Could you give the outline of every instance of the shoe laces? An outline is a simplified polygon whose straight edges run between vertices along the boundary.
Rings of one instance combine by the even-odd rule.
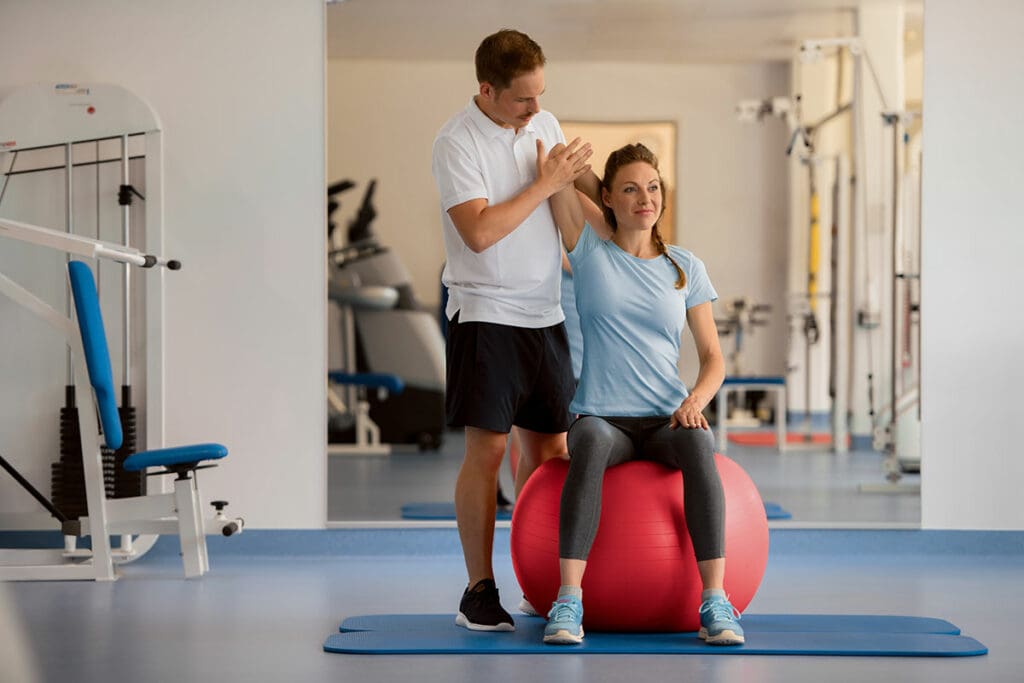
[[[569,600],[558,600],[553,605],[548,615],[548,619],[555,622],[572,621],[577,621],[581,618],[579,614],[580,610],[577,602]]]
[[[741,613],[726,599],[722,599],[716,600],[712,599],[704,602],[701,606],[699,611],[702,616],[709,615],[712,621],[729,620],[741,620]]]

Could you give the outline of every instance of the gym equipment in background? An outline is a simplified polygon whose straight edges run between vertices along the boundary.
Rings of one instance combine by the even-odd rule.
[[[903,111],[890,106],[869,54],[860,38],[855,36],[803,41],[800,48],[801,61],[816,61],[829,52],[849,55],[855,65],[853,101],[863,101],[863,72],[866,67],[881,106],[878,112],[884,125],[891,127],[892,139],[887,174],[885,155],[880,156],[879,180],[892,186],[888,200],[889,220],[876,215],[867,195],[864,111],[859,107],[854,108],[853,135],[855,194],[853,205],[865,226],[874,223],[882,229],[866,230],[853,234],[853,250],[858,261],[865,264],[877,262],[881,267],[868,266],[858,284],[859,308],[856,312],[856,326],[866,347],[866,383],[868,412],[874,448],[887,454],[882,467],[887,482],[881,485],[863,484],[859,490],[867,492],[919,492],[919,484],[899,485],[903,473],[920,471],[920,419],[918,389],[919,327],[920,310],[915,289],[920,269],[920,134],[911,135],[912,124],[920,123],[920,112]],[[889,341],[888,376],[875,374],[884,356],[876,352],[877,341]],[[885,310],[885,285],[878,282],[890,279],[889,330],[884,329],[882,322]],[[889,397],[876,409],[875,402],[876,382]],[[834,320],[845,321],[847,316],[840,312]],[[886,247],[889,251],[889,263],[884,265]],[[844,367],[832,379],[842,378]]]
[[[202,576],[209,568],[205,537],[208,532],[230,536],[244,530],[242,518],[228,519],[223,512],[226,501],[215,501],[216,516],[204,524],[195,470],[209,466],[200,463],[225,457],[228,449],[218,444],[203,444],[138,452],[125,459],[123,466],[128,472],[144,472],[150,468],[164,468],[148,474],[177,474],[173,492],[116,498],[108,498],[103,455],[118,450],[123,442],[122,418],[115,401],[115,391],[106,336],[95,281],[89,267],[81,261],[69,261],[68,272],[78,326],[7,277],[0,273],[0,291],[63,333],[72,352],[75,391],[80,408],[77,412],[88,514],[71,520],[43,496],[6,461],[2,464],[60,523],[64,537],[91,536],[91,549],[79,549],[70,544],[56,550],[0,551],[0,579],[23,580],[116,579],[115,558],[135,559],[131,542],[116,552],[110,547],[110,536],[119,534],[122,539],[144,534],[178,533],[186,577]],[[148,268],[159,265],[179,269],[180,263],[131,250],[117,251],[107,245],[0,218],[0,235],[46,245],[73,253],[111,259]],[[31,562],[19,562],[19,553],[31,554]]]
[[[791,449],[820,449],[824,447],[843,453],[848,449],[849,437],[848,415],[850,346],[849,341],[849,294],[848,289],[850,258],[846,245],[850,238],[849,188],[851,181],[847,160],[844,155],[824,156],[817,153],[815,147],[816,138],[822,127],[853,110],[853,102],[841,103],[838,90],[835,108],[814,123],[804,124],[801,119],[801,96],[741,101],[737,108],[738,120],[745,122],[762,121],[771,115],[784,121],[790,133],[785,155],[793,156],[795,150],[801,164],[807,168],[808,218],[806,235],[790,237],[807,246],[804,251],[806,279],[803,291],[791,291],[788,304],[790,377],[799,370],[803,380],[803,419],[801,427],[777,442]],[[814,435],[812,409],[816,387],[820,388],[822,381],[813,377],[815,366],[812,350],[826,332],[828,347],[827,371],[831,418],[831,439],[822,445]],[[831,219],[828,291],[820,291],[822,265],[821,200],[816,179],[820,165],[834,163],[836,167],[829,208]],[[827,324],[821,324],[819,304],[827,301]],[[797,250],[791,250],[791,258],[796,258]]]
[[[718,334],[723,337],[733,337],[733,348],[727,358],[729,365],[727,369],[727,375],[747,375],[747,367],[743,357],[743,348],[747,337],[757,327],[768,325],[767,315],[771,310],[771,305],[754,303],[747,297],[738,297],[723,303],[725,316],[715,319]]]
[[[28,530],[52,528],[56,518],[64,538],[64,548],[0,550],[0,579],[55,580],[116,578],[114,565],[138,559],[150,549],[161,532],[181,535],[186,576],[199,575],[207,569],[204,531],[228,535],[242,530],[242,519],[228,519],[222,510],[227,503],[217,500],[215,517],[204,524],[198,517],[199,500],[189,462],[226,455],[224,448],[159,449],[163,442],[163,269],[177,270],[181,263],[139,250],[134,243],[158,253],[162,245],[162,135],[158,118],[146,103],[118,85],[62,84],[21,87],[0,101],[0,151],[11,156],[0,192],[0,206],[6,211],[29,213],[27,198],[44,197],[41,213],[52,212],[52,172],[64,171],[66,232],[0,217],[0,236],[66,255],[105,260],[156,270],[135,286],[129,276],[119,277],[123,299],[122,397],[129,397],[132,377],[142,379],[142,403],[125,402],[119,415],[95,282],[87,264],[73,262],[60,281],[77,281],[78,328],[70,311],[72,295],[69,291],[65,313],[4,273],[0,273],[0,292],[45,325],[48,336],[55,328],[70,348],[73,389],[65,390],[78,406],[63,411],[62,464],[53,471],[53,501],[47,500],[30,481],[39,478],[39,463],[22,458],[20,469],[5,458],[3,466],[49,515],[3,516],[3,525]],[[119,162],[121,181],[117,191],[124,244],[85,237],[74,232],[75,213],[89,215],[72,204],[74,170],[96,170],[96,235],[102,222],[100,166]],[[168,466],[180,475],[172,494],[159,478],[148,494],[118,484],[126,471],[141,479],[145,467]],[[146,201],[142,227],[129,224],[130,197],[144,195],[127,182],[129,161],[143,163]],[[49,278],[45,251],[42,258],[22,258],[6,266],[37,285]],[[152,449],[142,458],[122,449],[137,408],[138,441]],[[34,362],[39,353],[31,344],[50,345],[51,340],[33,331],[30,346],[11,344],[9,353],[35,353],[25,367],[44,368]],[[21,179],[12,193],[11,176],[43,179],[32,185]],[[77,537],[91,535],[91,549],[77,549]],[[90,385],[89,362],[98,363],[96,386]],[[119,144],[120,157],[105,158],[104,150]],[[104,447],[100,446],[96,401],[103,424]],[[111,548],[110,535],[120,535],[120,548]],[[142,155],[129,155],[129,146],[144,150]],[[50,164],[57,151],[64,163]]]
[[[366,189],[359,210],[348,226],[345,245],[329,249],[329,275],[332,292],[364,293],[371,287],[392,289],[398,294],[393,306],[373,305],[351,306],[354,334],[351,350],[343,350],[345,334],[339,332],[344,315],[338,308],[333,312],[329,326],[329,345],[333,364],[346,354],[354,354],[354,372],[350,366],[347,374],[395,377],[401,384],[402,392],[390,391],[383,395],[369,390],[365,395],[369,418],[379,427],[382,444],[415,444],[421,449],[436,449],[441,445],[445,428],[444,401],[444,343],[434,315],[420,305],[412,289],[410,275],[394,251],[379,244],[371,227],[376,214],[372,201],[377,181],[371,180]],[[329,187],[330,212],[338,207],[333,197],[353,187],[353,181],[341,181]],[[331,440],[356,441],[337,430]],[[339,241],[331,221],[328,227],[331,242]]]
[[[90,517],[81,518],[82,535],[90,535],[94,538],[92,558],[98,572],[104,559],[96,551],[96,536],[114,533],[129,534],[144,529],[156,533],[178,533],[186,577],[200,576],[210,569],[205,537],[208,532],[230,536],[243,531],[244,521],[240,518],[229,520],[222,514],[226,501],[213,502],[218,514],[209,525],[204,525],[196,469],[215,466],[201,463],[222,459],[229,454],[224,446],[213,442],[134,453],[123,462],[124,470],[131,472],[144,472],[153,468],[163,468],[149,475],[176,475],[173,494],[127,497],[103,501],[102,493],[90,507]],[[80,261],[71,261],[68,267],[88,377],[97,398],[94,406],[86,388],[79,421],[81,426],[83,459],[98,456],[101,447],[117,451],[123,441],[121,419],[113,398],[114,388],[105,333],[93,276],[87,265]],[[88,419],[82,416],[83,412],[91,417],[98,412],[100,430]],[[97,444],[95,435],[101,431],[104,444]],[[92,520],[104,506],[99,518]]]
[[[390,445],[382,443],[380,428],[370,415],[370,406],[367,395],[370,390],[375,390],[380,398],[400,394],[405,386],[399,377],[384,373],[361,373],[357,369],[354,318],[355,310],[389,310],[397,304],[398,294],[394,288],[374,286],[360,287],[355,286],[343,287],[330,280],[328,284],[328,297],[340,309],[340,322],[331,328],[341,327],[344,342],[341,368],[328,371],[329,438],[328,453],[333,454],[385,455],[390,453]],[[340,444],[330,437],[354,429],[354,442]],[[340,385],[344,398],[340,397],[334,385]]]
[[[385,396],[389,392],[397,395],[405,388],[399,377],[378,373],[359,373],[356,361],[356,342],[353,309],[388,310],[397,305],[398,293],[394,288],[374,286],[343,286],[329,278],[328,283],[329,317],[329,345],[330,353],[328,379],[328,453],[333,454],[390,454],[390,446],[381,442],[379,427],[370,416],[367,392],[372,389]],[[355,186],[353,181],[343,180],[328,186],[328,242],[334,239],[336,225],[333,220],[333,213],[340,205],[335,196]],[[351,443],[343,443],[349,431],[353,434]],[[341,333],[340,346],[335,341],[339,328]]]
[[[584,626],[588,631],[697,631],[702,585],[683,510],[683,485],[681,473],[650,461],[631,461],[609,468],[604,475],[600,521],[583,580]],[[518,582],[531,605],[542,606],[554,603],[560,583],[558,552],[560,494],[569,467],[566,460],[552,459],[539,466],[524,486],[514,510],[511,528],[511,558]],[[768,526],[765,507],[755,485],[737,463],[720,454],[715,456],[725,495],[725,549],[727,558],[724,587],[733,605],[742,612],[750,602],[760,584],[768,560]]]
[[[769,304],[754,304],[746,297],[738,297],[723,303],[725,315],[714,320],[720,337],[733,337],[733,348],[727,358],[727,375],[718,393],[715,408],[719,452],[725,453],[727,446],[726,435],[727,427],[759,427],[762,421],[759,412],[760,398],[770,391],[776,395],[773,410],[780,443],[785,444],[786,414],[785,379],[778,377],[764,377],[752,376],[747,373],[743,355],[743,348],[748,336],[756,327],[768,325],[767,313],[772,309]],[[728,399],[731,392],[735,392],[735,400],[731,406]]]
[[[848,450],[847,440],[848,428],[845,412],[846,379],[838,365],[845,361],[839,349],[841,333],[837,333],[844,324],[838,321],[838,306],[847,285],[840,279],[839,266],[840,244],[848,233],[845,204],[847,195],[841,188],[847,184],[839,157],[824,157],[815,150],[817,135],[823,126],[850,111],[851,103],[839,104],[837,92],[836,108],[814,123],[804,125],[800,123],[800,97],[796,97],[795,118],[792,122],[793,130],[786,153],[790,157],[800,142],[798,160],[807,168],[808,196],[808,220],[806,262],[806,290],[792,295],[790,305],[791,346],[793,338],[802,337],[803,343],[802,361],[804,412],[798,439],[779,440],[780,448],[801,448],[815,450],[824,447],[840,452]],[[831,434],[828,442],[823,444],[815,438],[812,409],[815,365],[812,360],[812,348],[821,340],[822,326],[819,322],[818,302],[823,299],[828,305],[828,356],[827,365],[831,420]],[[828,292],[819,292],[819,276],[821,268],[821,229],[820,224],[821,204],[817,180],[818,166],[834,159],[836,163],[836,174],[831,194],[830,285]]]
[[[729,438],[728,429],[729,421],[726,417],[728,413],[728,399],[731,392],[736,391],[742,393],[749,391],[769,392],[775,395],[774,410],[776,444],[780,451],[786,450],[791,445],[787,435],[786,414],[786,379],[780,376],[747,377],[741,376],[726,376],[716,396],[717,416],[715,427],[718,451],[723,454],[727,452]]]
[[[920,442],[921,416],[919,392],[920,376],[920,272],[921,130],[912,133],[912,125],[920,125],[920,112],[883,112],[883,122],[892,129],[891,211],[891,330],[889,356],[891,375],[888,400],[875,410],[873,377],[869,377],[870,403],[874,447],[886,455],[882,465],[885,483],[862,483],[858,489],[867,493],[920,493],[919,481],[901,482],[905,474],[919,474],[921,469],[921,453]],[[905,170],[900,174],[901,156]]]

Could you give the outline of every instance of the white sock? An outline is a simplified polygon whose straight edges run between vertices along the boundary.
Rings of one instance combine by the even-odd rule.
[[[707,589],[702,591],[701,598],[702,602],[714,597],[727,598],[725,591],[722,589]]]

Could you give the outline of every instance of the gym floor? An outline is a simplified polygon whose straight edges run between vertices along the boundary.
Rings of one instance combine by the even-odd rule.
[[[465,579],[455,529],[356,529],[313,531],[249,531],[237,538],[210,538],[212,571],[201,580],[183,580],[174,538],[162,538],[148,555],[123,569],[125,576],[115,583],[8,583],[10,607],[2,613],[19,624],[42,681],[107,682],[111,681],[414,681],[425,682],[554,680],[559,681],[687,680],[784,682],[819,681],[1021,681],[1024,659],[1014,630],[1024,605],[1020,582],[1024,566],[1024,534],[1017,532],[957,532],[772,529],[769,567],[748,613],[835,613],[931,616],[950,620],[990,649],[986,656],[962,658],[891,658],[768,656],[433,655],[405,656],[326,654],[320,647],[345,617],[364,614],[454,612]],[[518,595],[508,556],[508,530],[498,529],[496,541],[496,576],[507,606],[513,607]],[[29,677],[10,678],[6,661],[0,668],[0,680],[32,683]]]
[[[748,613],[834,613],[930,616],[949,620],[990,648],[986,656],[963,658],[879,658],[777,656],[423,655],[388,656],[326,654],[320,646],[345,617],[363,614],[454,612],[465,580],[457,533],[453,527],[390,528],[390,522],[363,524],[372,527],[301,531],[249,531],[235,538],[210,537],[211,572],[200,580],[183,580],[175,539],[164,537],[143,559],[122,567],[124,577],[115,583],[7,583],[8,620],[23,634],[23,648],[42,681],[108,682],[112,679],[147,681],[501,681],[542,680],[571,681],[671,680],[758,681],[1021,681],[1024,659],[1015,637],[1016,616],[1023,612],[1024,532],[961,532],[869,527],[917,525],[918,496],[858,493],[857,483],[880,479],[880,457],[869,453],[835,456],[730,447],[730,455],[743,464],[765,495],[793,513],[793,522],[772,523],[769,567]],[[332,458],[331,472],[332,513],[393,520],[399,503],[412,501],[404,485],[413,483],[416,500],[448,500],[461,443],[453,436],[440,454]],[[508,528],[499,528],[496,535],[496,577],[507,607],[514,607],[519,595],[509,559]],[[869,528],[799,528],[803,522],[828,522]],[[6,663],[0,669],[0,681],[32,681],[22,675],[12,679]],[[371,504],[372,510],[356,508],[356,492]],[[385,488],[379,480],[390,468],[394,480]]]

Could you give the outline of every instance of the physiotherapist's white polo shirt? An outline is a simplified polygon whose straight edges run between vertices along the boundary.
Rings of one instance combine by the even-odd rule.
[[[475,253],[463,242],[448,213],[449,209],[470,200],[484,198],[491,206],[506,201],[523,191],[536,177],[536,140],[540,138],[548,150],[565,139],[553,114],[541,110],[526,126],[517,131],[499,126],[486,116],[471,99],[466,108],[451,119],[441,128],[434,142],[432,168],[441,199],[441,216],[447,261],[442,278],[450,293],[445,315],[450,319],[458,312],[461,322],[480,321],[530,328],[541,328],[561,323],[564,318],[560,303],[560,283],[561,253],[560,239],[547,201],[542,202],[514,231],[481,253]]]

